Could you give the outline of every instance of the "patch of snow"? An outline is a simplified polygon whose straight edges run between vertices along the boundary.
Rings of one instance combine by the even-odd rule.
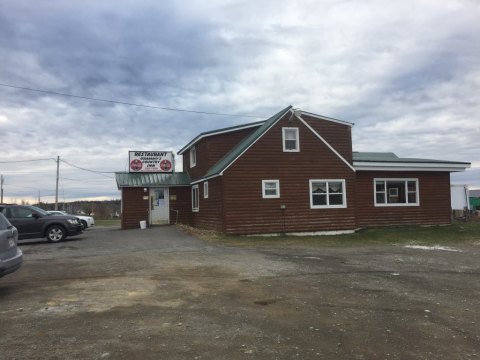
[[[416,249],[427,250],[439,250],[455,252],[462,252],[462,250],[453,248],[452,247],[442,246],[437,245],[431,246],[411,245],[405,245],[406,248]]]

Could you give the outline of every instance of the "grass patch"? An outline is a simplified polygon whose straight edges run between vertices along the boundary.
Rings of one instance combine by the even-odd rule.
[[[100,220],[96,219],[95,221],[95,225],[98,226],[107,226],[111,227],[116,226],[120,226],[120,219],[116,219]]]
[[[285,235],[272,237],[256,236],[252,237],[228,235],[212,231],[193,228],[182,225],[178,225],[182,230],[191,235],[213,243],[229,246],[248,247],[323,246],[350,246],[407,244],[426,245],[452,245],[464,243],[480,243],[480,221],[461,222],[455,221],[452,225],[438,226],[401,226],[363,229],[353,234],[312,236],[289,236]]]

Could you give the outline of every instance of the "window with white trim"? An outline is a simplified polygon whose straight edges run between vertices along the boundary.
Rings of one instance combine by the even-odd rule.
[[[192,211],[197,212],[199,211],[199,189],[198,184],[192,186]]]
[[[265,198],[279,198],[280,196],[279,180],[262,180],[262,197]]]
[[[299,128],[294,128],[286,127],[282,129],[283,147],[283,151],[286,152],[299,152]]]
[[[312,209],[319,208],[346,208],[346,195],[345,180],[341,179],[333,179],[325,180],[321,179],[319,180],[310,180],[310,206]]]
[[[208,198],[209,196],[209,186],[208,181],[205,181],[204,184],[203,188],[204,192],[204,198]]]
[[[196,164],[196,149],[194,145],[189,151],[190,159],[190,168],[194,167]]]
[[[418,206],[419,202],[418,179],[374,179],[375,202],[375,206]]]

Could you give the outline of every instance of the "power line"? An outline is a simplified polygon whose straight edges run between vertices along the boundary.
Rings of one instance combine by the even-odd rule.
[[[100,175],[111,179],[115,179],[114,178],[103,174],[111,174],[115,172],[107,171],[103,171],[93,170],[81,167],[70,163],[62,159],[60,159],[60,161],[70,166],[81,170],[99,174]]]
[[[89,169],[73,164],[65,160],[61,159],[58,160],[70,166],[81,170],[90,172],[98,174],[103,176],[109,179],[114,179],[113,177],[104,175],[102,174],[112,174],[116,172],[112,171],[101,171]],[[45,158],[41,159],[32,159],[20,160],[4,161],[0,161],[0,163],[17,163],[32,162],[41,161],[52,160],[56,162],[57,162],[57,159],[53,158]],[[74,179],[70,179],[68,180],[72,180]]]
[[[109,181],[110,183],[112,182],[112,178],[109,177],[107,178],[89,179],[92,181],[89,181],[85,179],[74,179],[62,177],[61,180],[65,180],[73,182],[75,182],[83,184],[91,184],[96,186],[100,186],[104,185],[103,183],[101,184],[98,183],[98,181]]]
[[[9,187],[19,188],[24,189],[30,189],[37,190],[37,191],[42,189],[40,188],[35,187],[21,186],[13,185],[9,183],[4,184],[7,185]]]
[[[51,160],[56,161],[56,159],[52,158],[45,158],[43,159],[36,159],[20,160],[4,161],[0,161],[0,163],[16,163],[31,162],[42,161]]]
[[[107,179],[103,178],[96,178],[78,179],[74,179],[66,177],[62,177],[60,178],[64,180],[75,181],[81,182],[94,181],[107,181]]]
[[[202,111],[196,110],[191,110],[176,108],[158,106],[133,103],[115,100],[103,99],[70,94],[57,92],[48,90],[37,89],[26,87],[17,86],[13,85],[0,83],[0,86],[18,89],[23,90],[43,93],[68,97],[76,98],[86,100],[104,102],[123,105],[140,107],[145,108],[157,109],[169,111],[183,112],[199,114],[203,114],[219,116],[244,117],[251,118],[258,118],[265,119],[266,117],[257,115],[239,114],[222,113]]]

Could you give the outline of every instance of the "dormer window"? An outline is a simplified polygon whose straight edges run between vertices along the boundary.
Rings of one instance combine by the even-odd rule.
[[[299,152],[299,133],[298,128],[282,128],[283,144],[283,151],[286,152]]]
[[[195,146],[191,148],[189,152],[190,156],[190,168],[194,167],[196,164],[196,150]]]

